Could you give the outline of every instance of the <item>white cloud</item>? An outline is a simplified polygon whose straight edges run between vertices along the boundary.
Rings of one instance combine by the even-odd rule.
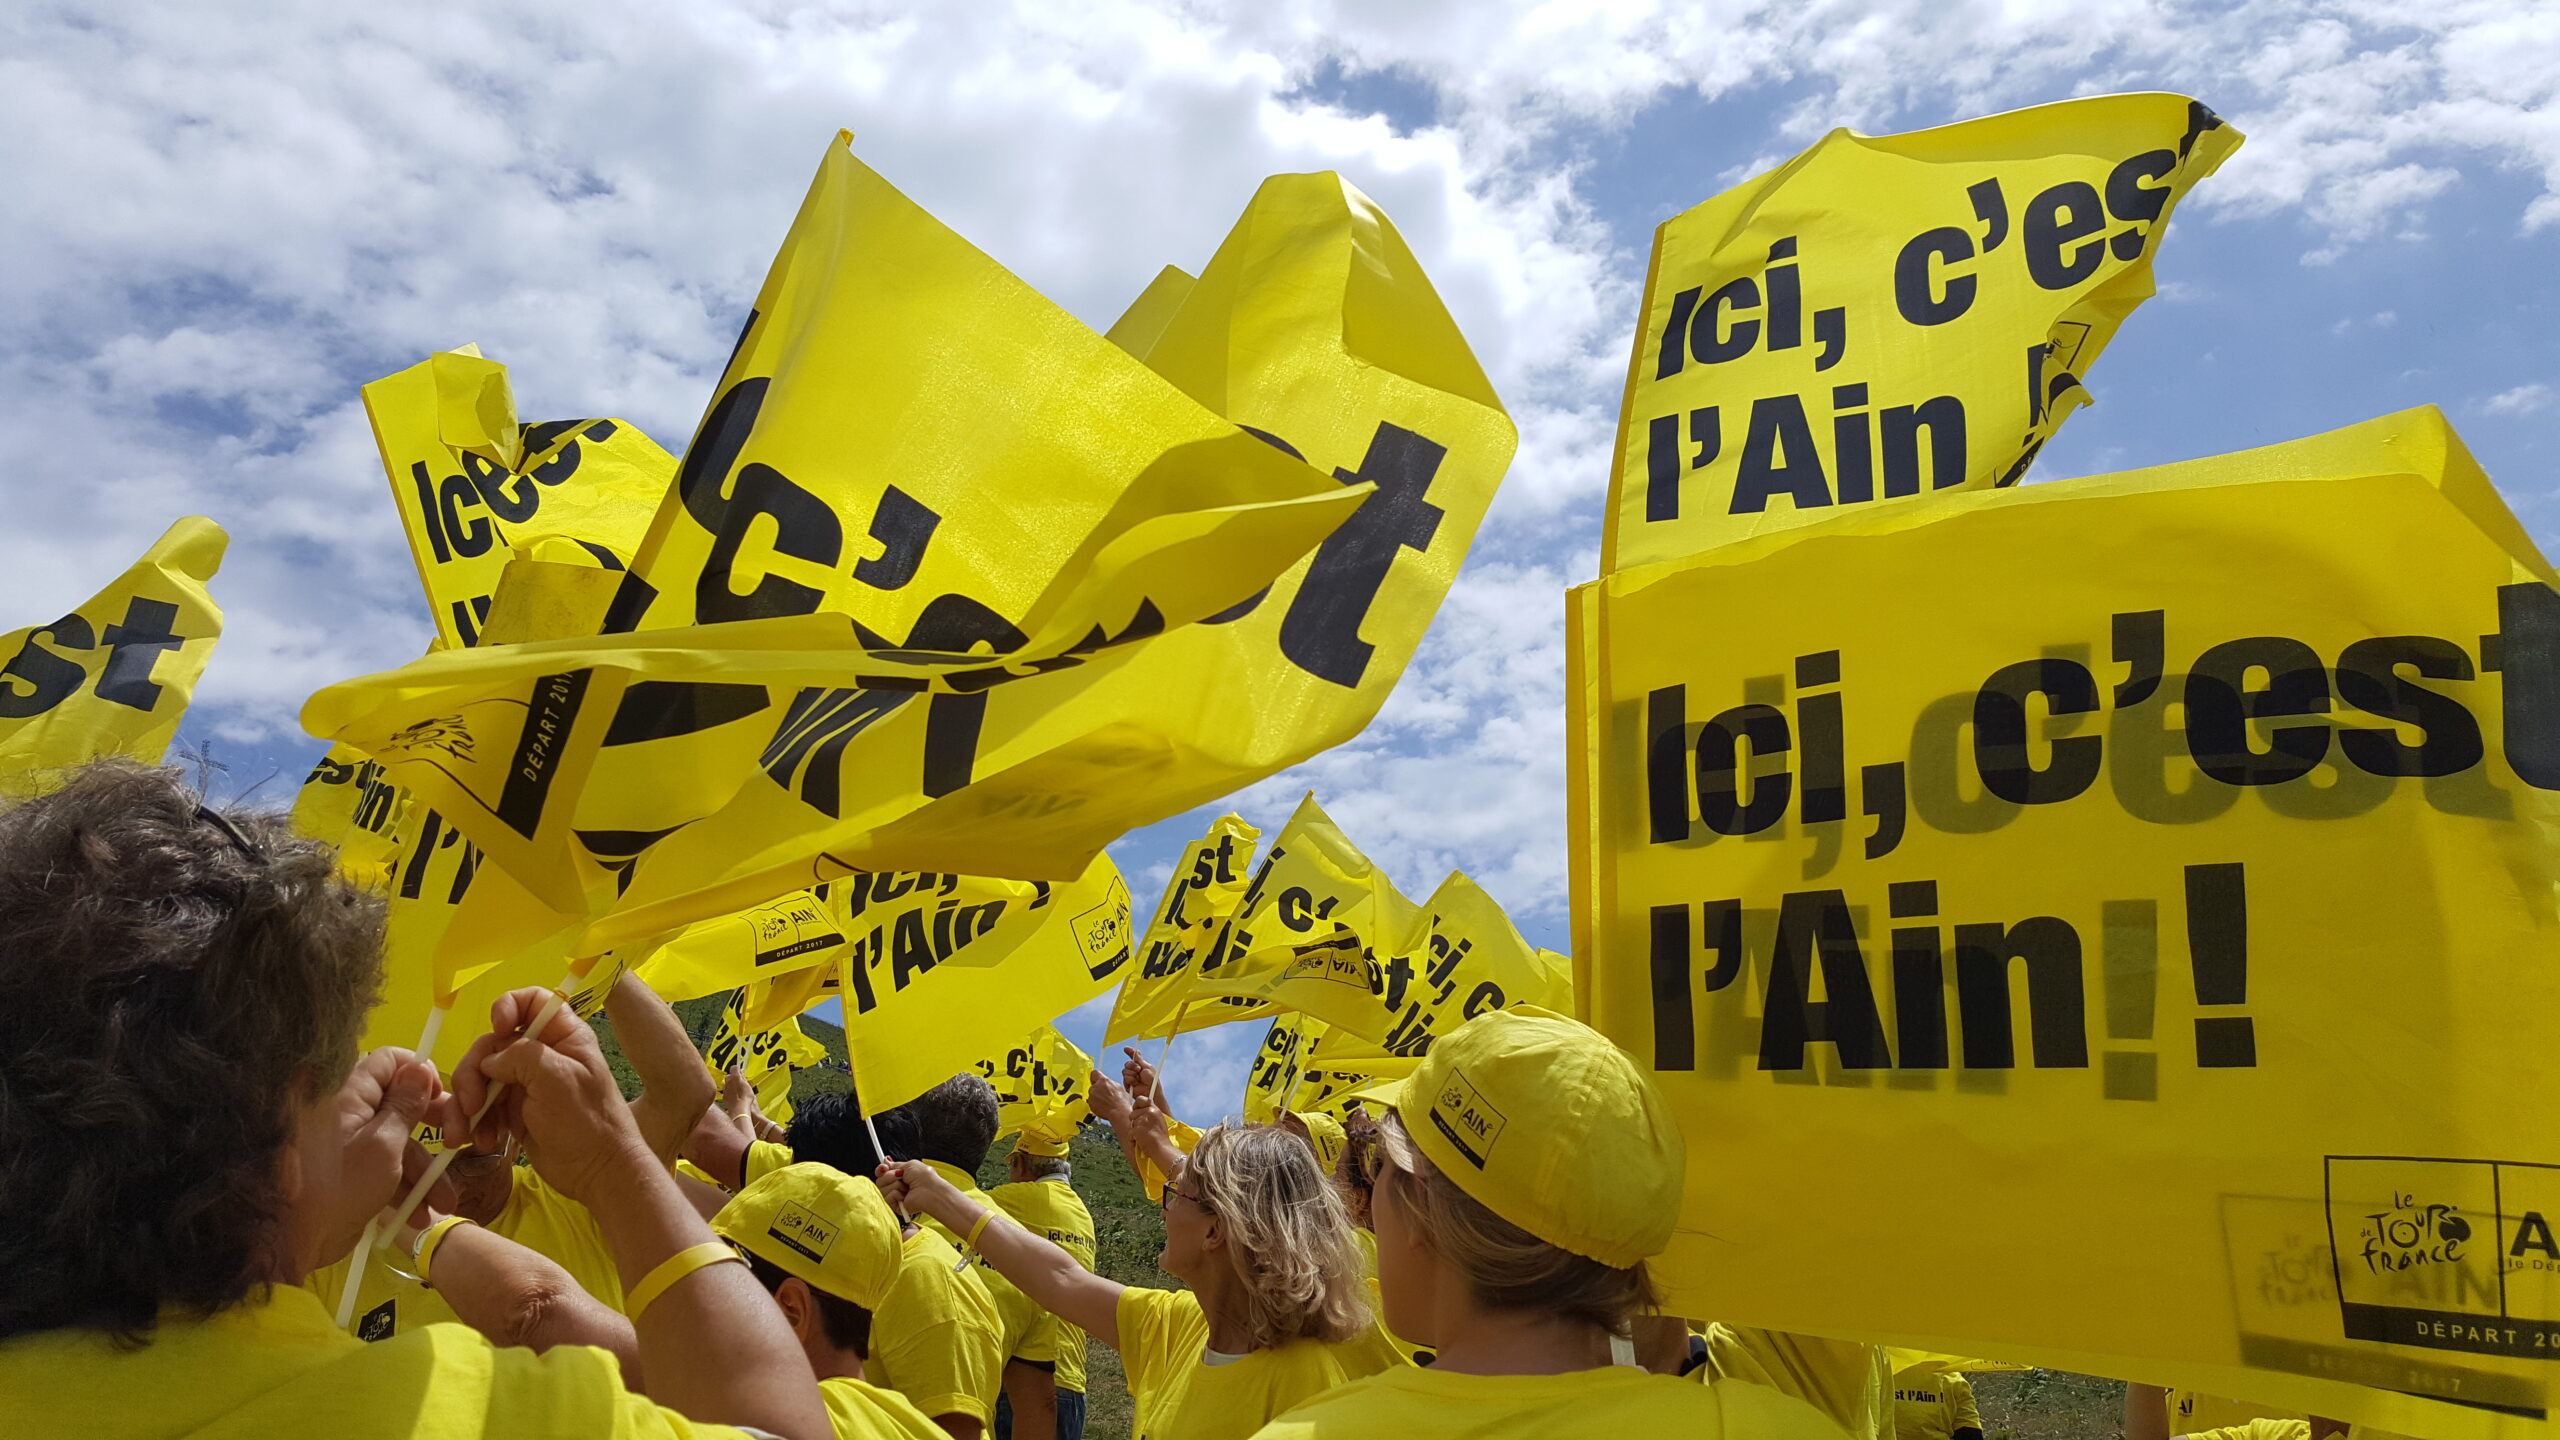
[[[2544,408],[2560,397],[2549,384],[2535,382],[2518,386],[2491,396],[2480,402],[2479,409],[2488,414],[2510,416],[2528,415]]]
[[[470,339],[510,362],[528,414],[619,413],[679,445],[828,134],[850,125],[866,158],[956,228],[1087,320],[1106,322],[1165,260],[1199,264],[1264,173],[1340,167],[1393,215],[1472,338],[1520,426],[1523,448],[1472,562],[1397,695],[1367,735],[1239,798],[1270,824],[1311,784],[1395,873],[1419,887],[1462,865],[1525,915],[1563,907],[1562,587],[1590,574],[1647,216],[1597,214],[1584,143],[1677,93],[1776,106],[1767,133],[1708,135],[1666,162],[1733,177],[1839,123],[1880,131],[2106,88],[2175,87],[2206,97],[2253,138],[2197,200],[2200,216],[2293,216],[2317,255],[2420,231],[2447,193],[2494,171],[2534,182],[2513,224],[2527,231],[2560,218],[2560,15],[2491,1],[2205,6],[1962,0],[1497,3],[844,7],[695,4],[215,7],[143,0],[101,13],[25,8],[0,23],[0,156],[29,204],[0,226],[0,463],[14,479],[0,562],[13,581],[0,627],[68,608],[185,511],[213,512],[237,537],[218,589],[232,622],[199,702],[238,739],[284,736],[310,688],[413,655],[427,635],[353,385]],[[1303,92],[1329,63],[1433,96],[1433,117],[1403,130]],[[2528,385],[2482,406],[2524,414],[2548,392]]]

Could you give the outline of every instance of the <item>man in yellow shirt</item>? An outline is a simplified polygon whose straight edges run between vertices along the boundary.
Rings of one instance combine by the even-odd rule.
[[[1027,1130],[1019,1136],[1007,1163],[1011,1181],[986,1193],[1015,1223],[1061,1247],[1088,1271],[1096,1267],[1096,1232],[1090,1210],[1071,1186],[1067,1139]],[[1080,1440],[1084,1431],[1086,1335],[1082,1328],[1055,1316],[1056,1440]],[[999,1440],[1041,1440],[1040,1436],[1010,1427],[1010,1401],[999,1405],[997,1428]]]
[[[1982,1420],[1967,1376],[1935,1362],[1912,1365],[1894,1374],[1895,1440],[1983,1440]]]
[[[878,1384],[902,1393],[955,1440],[978,1440],[990,1423],[1007,1372],[1003,1321],[983,1282],[939,1231],[909,1224],[902,1236],[902,1265],[897,1282],[878,1310],[867,1374]],[[914,1155],[918,1143],[913,1116],[901,1108],[880,1114],[867,1126],[852,1095],[822,1094],[800,1106],[789,1125],[787,1148],[762,1142],[745,1155],[749,1186],[793,1162],[815,1162],[866,1181],[881,1161],[871,1142],[872,1125],[892,1155]]]
[[[2338,1422],[2318,1422],[2303,1413],[2181,1389],[2127,1383],[2124,1418],[2126,1440],[2168,1440],[2172,1437],[2213,1436],[2220,1440],[2311,1440],[2315,1433],[2324,1436],[2345,1430]]]
[[[959,1074],[890,1112],[906,1116],[914,1126],[915,1149],[897,1158],[921,1159],[968,1198],[991,1209],[998,1207],[977,1185],[976,1172],[984,1164],[1000,1124],[1000,1103],[990,1083],[972,1071]],[[1004,1361],[1002,1387],[1023,1438],[1033,1440],[1054,1430],[1057,1405],[1054,1369],[1059,1337],[1058,1321],[973,1250],[968,1255],[972,1271],[984,1285],[1001,1321]],[[956,1244],[961,1238],[928,1217],[922,1222]]]
[[[944,1433],[905,1396],[864,1378],[877,1315],[905,1270],[901,1227],[872,1183],[847,1176],[827,1165],[797,1163],[754,1181],[714,1219],[712,1229],[746,1254],[750,1268],[772,1294],[812,1365],[838,1440],[944,1440]]]

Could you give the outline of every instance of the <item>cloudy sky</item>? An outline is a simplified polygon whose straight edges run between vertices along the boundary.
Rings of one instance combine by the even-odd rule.
[[[2165,88],[2204,98],[2250,140],[2180,211],[2158,266],[2163,294],[2127,323],[2035,479],[2085,474],[2260,445],[2425,402],[2443,406],[2546,548],[2560,540],[2560,76],[2560,8],[2496,1],[2193,4],[1970,0],[1363,3],[888,5],[459,3],[429,7],[128,1],[102,9],[34,1],[0,19],[0,151],[19,198],[0,222],[0,631],[54,616],[84,598],[179,514],[209,513],[235,537],[217,589],[229,626],[187,730],[244,784],[287,795],[318,750],[293,719],[312,688],[416,655],[429,627],[356,394],[358,384],[467,341],[508,362],[525,416],[617,414],[680,447],[825,144],[839,126],[890,180],[1077,315],[1103,326],[1164,262],[1197,269],[1265,174],[1336,168],[1377,198],[1424,261],[1521,426],[1520,457],[1424,650],[1379,721],[1355,742],[1235,798],[1246,816],[1274,828],[1307,788],[1417,896],[1453,865],[1478,876],[1543,944],[1564,945],[1562,588],[1592,575],[1618,389],[1652,226],[1841,126],[1895,132],[2080,94]],[[1229,1108],[1251,1036],[1234,1027],[1186,1041],[1173,1094],[1191,1114]],[[1115,847],[1145,908],[1195,816]]]

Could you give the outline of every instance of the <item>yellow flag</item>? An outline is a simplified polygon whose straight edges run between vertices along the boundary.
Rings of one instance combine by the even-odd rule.
[[[936,898],[929,912],[891,903],[845,922],[852,944],[826,974],[829,984],[807,1001],[842,997],[847,1043],[861,1103],[875,1112],[903,1102],[966,1069],[1005,1042],[1065,1014],[1109,989],[1130,959],[1129,897],[1115,864],[1099,855],[1084,875],[1068,883],[971,881],[1015,886],[1016,900],[973,909],[954,896]]]
[[[220,634],[222,615],[206,587],[222,561],[228,536],[208,518],[188,517],[173,524],[128,571],[77,609],[49,623],[0,635],[0,722],[0,790],[39,788],[57,774],[102,756],[121,755],[149,764],[161,760]]]
[[[291,812],[293,827],[300,834],[338,847],[340,871],[361,888],[380,895],[389,892],[398,852],[398,826],[407,808],[407,795],[389,781],[382,767],[351,746],[333,745],[308,775]]]
[[[1419,1058],[1438,1035],[1481,1013],[1529,1004],[1562,1012],[1571,1010],[1570,961],[1527,944],[1498,905],[1464,874],[1452,872],[1401,929],[1363,929],[1355,918],[1308,942],[1287,938],[1289,913],[1276,903],[1270,911],[1280,928],[1257,930],[1253,954],[1197,986],[1199,993],[1249,996],[1280,1008],[1302,1011],[1327,1023],[1337,1056],[1357,1045],[1374,1057]],[[1317,907],[1325,903],[1325,891],[1310,887]],[[1275,934],[1283,937],[1277,950],[1262,947]]]
[[[1342,1035],[1311,1015],[1294,1011],[1274,1019],[1248,1073],[1242,1116],[1250,1123],[1272,1123],[1282,1110],[1343,1116],[1351,1107],[1354,1093],[1371,1085],[1409,1075],[1419,1062],[1413,1058],[1374,1054],[1352,1066],[1337,1064],[1331,1057]],[[1351,1047],[1366,1052],[1366,1044],[1351,1036]]]
[[[2439,413],[2427,407],[2262,450],[2134,472],[1859,511],[1583,586],[1570,611],[1590,688],[1573,688],[1590,803],[1575,818],[1580,1013],[1650,1069],[1692,1141],[1682,1231],[1661,1266],[1670,1312],[2134,1377],[2450,1440],[2542,1431],[2560,1333],[2560,1153],[2547,1116],[2560,1018],[2560,599],[2549,568]],[[1929,1235],[1933,1265],[1909,1267],[1912,1236]]]
[[[847,938],[828,895],[829,885],[814,891],[798,891],[767,904],[687,928],[633,967],[654,992],[671,1001],[693,999],[769,981],[777,976],[838,960]]]
[[[777,1123],[787,1123],[795,1111],[790,1098],[794,1074],[828,1058],[824,1044],[802,1032],[796,1016],[785,1016],[758,1030],[745,1028],[752,1001],[748,990],[740,989],[722,1011],[717,1029],[704,1050],[704,1061],[715,1077],[724,1077],[732,1066],[741,1067],[764,1115]]]
[[[1213,822],[1207,833],[1178,859],[1153,919],[1137,946],[1138,963],[1123,979],[1102,1042],[1106,1047],[1139,1037],[1179,1033],[1173,1027],[1187,998],[1193,964],[1244,891],[1260,832],[1237,815],[1228,814]]]
[[[1105,339],[1142,360],[1160,337],[1196,283],[1196,278],[1178,267],[1167,264],[1105,334]]]
[[[1377,489],[1317,472],[1225,421],[1035,294],[833,146],[683,467],[625,583],[617,626],[640,627],[595,641],[435,657],[316,695],[305,720],[320,732],[352,738],[461,820],[506,871],[562,914],[608,913],[579,944],[600,949],[867,867],[1067,877],[1131,826],[1232,788],[1231,772],[1200,779],[1223,749],[1194,734],[1195,710],[1227,721],[1245,708],[1167,704],[1169,694],[1217,697],[1252,677],[1204,666],[1196,649],[1167,678],[1119,673],[1207,621],[1232,621]],[[620,697],[632,677],[663,686],[788,684],[798,692],[787,710],[758,709],[761,755],[710,765],[681,751],[686,732],[632,725]],[[659,785],[724,774],[731,797],[708,815],[643,829],[591,820],[598,753],[624,732],[676,737]],[[1370,598],[1358,573],[1290,631],[1301,654],[1334,642]],[[1281,724],[1288,746],[1260,775],[1357,729],[1334,723]],[[1395,653],[1374,674],[1368,709],[1418,637],[1423,614],[1391,628]],[[1293,707],[1264,702],[1251,713],[1286,717]]]
[[[1185,998],[1219,1005],[1204,1021],[1209,1004],[1195,1004],[1185,1028],[1245,1019],[1303,1005],[1317,986],[1368,988],[1375,937],[1405,937],[1420,914],[1389,878],[1347,839],[1309,793],[1276,837],[1242,896],[1204,948]],[[1284,1005],[1265,997],[1269,987],[1291,982],[1292,1000]]]
[[[2014,484],[2070,411],[2089,400],[2081,381],[2125,315],[2152,293],[2151,262],[2175,203],[2239,144],[2240,136],[2200,103],[2164,93],[2078,99],[1907,134],[1872,138],[1837,129],[1795,158],[1664,223],[1658,230],[1620,418],[1603,572],[1684,556],[1720,543],[1853,508],[1951,489]]]
[[[362,397],[440,639],[451,648],[477,644],[514,546],[544,535],[559,536],[590,546],[618,572],[641,541],[675,471],[674,459],[637,428],[615,419],[588,419],[519,426],[505,367],[469,349],[432,354],[426,361],[362,387]]]
[[[980,1058],[971,1066],[995,1088],[1000,1107],[998,1136],[1029,1132],[1060,1141],[1071,1136],[1089,1114],[1088,1079],[1094,1069],[1092,1059],[1051,1025],[1042,1024],[1026,1038]]]

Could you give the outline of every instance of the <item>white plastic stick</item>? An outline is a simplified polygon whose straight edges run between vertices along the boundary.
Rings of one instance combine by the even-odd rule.
[[[396,1236],[430,1189],[444,1175],[460,1152],[450,1135],[446,1145],[395,1208],[387,1232]],[[580,979],[573,971],[551,994],[522,1033],[536,1036],[547,1027],[565,1002],[564,991]],[[361,1267],[377,1233],[371,1224],[366,1235],[359,1243],[356,1266],[351,1267],[348,1293],[341,1299],[341,1329],[352,1319],[353,1288],[361,1273]],[[479,1110],[470,1117],[468,1127],[474,1130],[506,1088],[502,1083],[492,1084]]]
[[[353,1323],[355,1306],[365,1271],[380,1236],[380,1219],[379,1215],[368,1221],[355,1248],[339,1300],[335,1319],[337,1328],[345,1330]],[[432,1005],[414,1052],[430,1061],[449,1006]]]
[[[1165,1038],[1150,1086],[1149,1098],[1152,1103],[1162,1094],[1162,1079],[1175,1035],[1179,1032],[1183,1020],[1187,1015],[1188,1001],[1177,1007],[1176,1019]]]
[[[885,1150],[868,1106],[861,1101],[858,1083],[851,1096],[866,1128],[876,1159],[885,1165],[893,1160]],[[912,1221],[902,1202],[894,1207],[902,1226]],[[845,1034],[848,1051],[848,1068],[850,1068],[852,1034],[848,1025]]]

